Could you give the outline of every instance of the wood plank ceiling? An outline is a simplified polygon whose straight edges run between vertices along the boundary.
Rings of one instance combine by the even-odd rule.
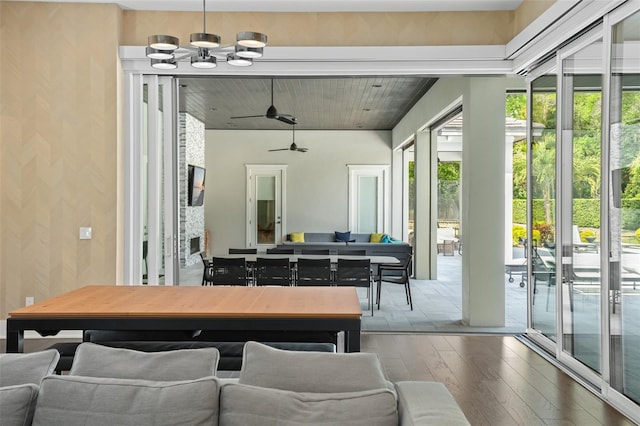
[[[279,113],[293,115],[298,120],[297,129],[316,130],[391,130],[399,121],[432,86],[437,79],[431,77],[409,76],[375,77],[273,78],[273,101]],[[288,124],[264,117],[231,119],[230,117],[266,114],[271,102],[271,78],[261,78],[197,77],[180,79],[179,97],[180,111],[189,113],[205,123],[205,129],[272,130],[282,130],[290,128]]]

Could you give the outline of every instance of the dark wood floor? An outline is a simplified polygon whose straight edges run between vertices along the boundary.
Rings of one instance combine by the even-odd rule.
[[[474,425],[634,425],[631,421],[590,392],[514,337],[504,336],[409,334],[364,334],[362,338],[362,351],[378,353],[388,377],[391,381],[410,380],[432,380],[444,383],[462,408],[469,421]]]
[[[610,426],[635,424],[625,417],[512,336],[478,335],[392,334],[375,334],[367,333],[362,335],[362,351],[378,353],[389,380],[430,380],[444,383],[461,407],[471,423],[475,425],[603,425]],[[60,340],[31,339],[25,341],[25,352],[38,351]],[[0,340],[0,351],[4,352],[5,342]]]

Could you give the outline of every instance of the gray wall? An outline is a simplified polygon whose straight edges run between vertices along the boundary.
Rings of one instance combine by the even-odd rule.
[[[296,144],[310,149],[307,153],[285,151],[268,153],[268,149],[287,148],[292,142],[292,131],[286,128],[282,131],[254,131],[206,130],[205,163],[207,170],[205,200],[205,228],[209,230],[211,238],[210,246],[213,254],[224,254],[229,247],[245,247],[246,227],[246,164],[270,164],[287,165],[287,214],[286,232],[332,232],[336,230],[348,230],[348,164],[391,164],[391,131],[296,131]]]

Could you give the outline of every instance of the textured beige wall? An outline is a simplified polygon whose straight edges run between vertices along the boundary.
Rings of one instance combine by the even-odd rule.
[[[221,35],[224,44],[232,44],[238,31],[250,30],[267,33],[270,46],[370,46],[455,45],[495,45],[506,44],[513,36],[513,11],[500,12],[435,12],[411,13],[207,13],[207,31]],[[192,12],[124,11],[123,45],[146,45],[148,34],[169,34],[179,37],[182,43],[188,43],[189,33],[202,31],[202,13]]]
[[[117,121],[118,44],[121,25],[121,11],[114,5],[47,3],[0,2],[0,185],[1,189],[0,238],[0,318],[5,318],[10,310],[23,306],[26,296],[34,296],[37,301],[89,284],[116,283],[117,151],[118,134]],[[80,226],[92,226],[93,240],[78,240]]]
[[[558,0],[524,0],[514,13],[514,24],[512,38],[523,30],[557,1]]]

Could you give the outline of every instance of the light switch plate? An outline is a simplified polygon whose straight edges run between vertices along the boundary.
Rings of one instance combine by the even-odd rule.
[[[90,227],[80,227],[79,233],[79,237],[81,240],[84,239],[91,239],[92,237],[92,228]]]

